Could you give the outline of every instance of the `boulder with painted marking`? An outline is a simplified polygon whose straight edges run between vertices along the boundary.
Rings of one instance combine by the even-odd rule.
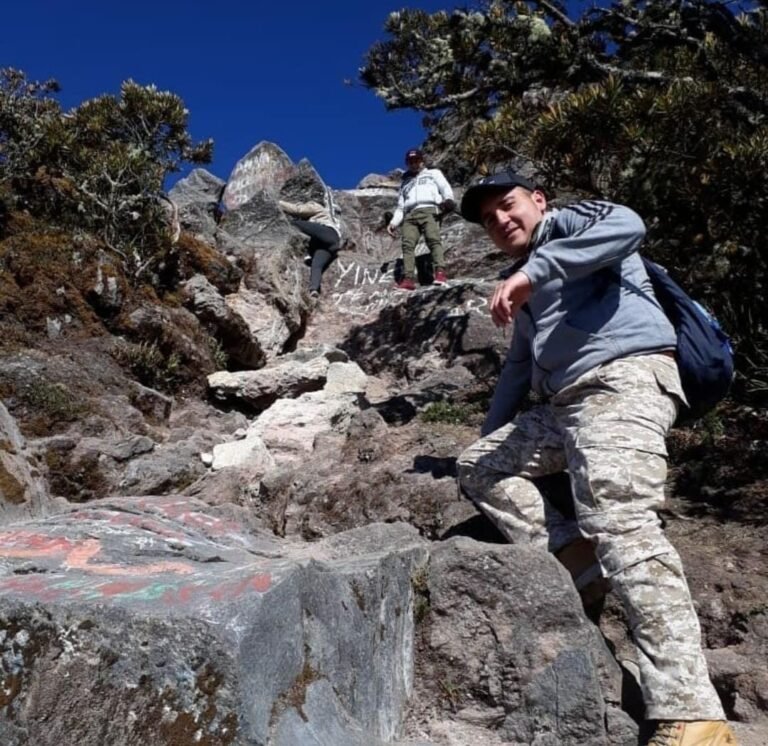
[[[81,744],[208,744],[212,746],[317,746],[382,746],[399,738],[413,681],[413,581],[427,560],[426,543],[409,526],[376,524],[312,544],[278,542],[269,534],[246,530],[248,515],[232,506],[217,512],[187,497],[101,500],[45,522],[30,522],[0,530],[0,677],[3,707],[0,717],[0,741],[6,746]]]
[[[237,162],[227,181],[222,198],[227,210],[236,210],[250,200],[254,195],[267,191],[276,196],[282,185],[295,168],[289,156],[276,144],[262,140]]]

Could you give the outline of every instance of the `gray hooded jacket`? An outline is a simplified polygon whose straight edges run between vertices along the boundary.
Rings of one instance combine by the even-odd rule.
[[[586,201],[546,212],[532,239],[530,254],[513,268],[527,274],[534,289],[528,302],[515,317],[512,341],[482,431],[486,434],[511,421],[530,388],[547,398],[598,366],[621,357],[646,354],[676,348],[675,330],[655,300],[649,279],[637,251],[645,236],[645,227],[640,217],[629,208],[608,202]]]

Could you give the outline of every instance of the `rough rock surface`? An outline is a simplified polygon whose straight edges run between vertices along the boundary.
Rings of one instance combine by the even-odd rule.
[[[26,442],[5,406],[0,401],[0,525],[17,519],[46,514],[51,511],[51,502],[46,485],[34,463],[34,458],[27,448]]]
[[[621,674],[596,628],[586,618],[565,570],[549,554],[531,547],[487,544],[458,536],[436,546],[431,552],[428,574],[423,583],[424,622],[420,630],[422,653],[417,679],[418,702],[444,701],[457,719],[467,725],[495,727],[505,743],[538,746],[635,744],[638,728],[621,709]],[[412,726],[419,729],[419,712],[413,711]],[[427,723],[425,730],[431,735],[435,724]]]
[[[410,746],[633,744],[644,730],[625,618],[611,595],[596,625],[585,617],[567,575],[551,557],[506,544],[456,489],[456,456],[474,440],[509,340],[491,323],[486,301],[506,263],[477,230],[450,214],[442,223],[449,283],[434,287],[427,257],[419,258],[420,287],[412,293],[394,289],[400,245],[383,230],[394,204],[399,173],[371,175],[355,190],[330,190],[354,249],[344,250],[326,272],[319,301],[306,297],[308,270],[301,261],[306,240],[279,209],[277,199],[323,199],[328,188],[309,162],[294,163],[273,143],[259,143],[235,168],[219,205],[223,182],[201,171],[174,192],[186,230],[178,243],[179,285],[138,295],[112,278],[107,263],[88,269],[89,307],[68,320],[55,297],[26,338],[39,341],[0,355],[0,472],[0,513],[6,525],[0,535],[0,742],[12,744],[250,744],[371,746],[411,739]],[[715,494],[707,481],[707,465],[672,474],[667,529],[687,565],[713,679],[744,746],[768,744],[765,661],[768,638],[765,508],[759,485],[741,477],[763,442],[759,435],[728,463],[733,483],[727,495]],[[700,436],[682,430],[673,437],[684,443]]]
[[[197,237],[211,242],[215,234],[218,215],[223,191],[226,185],[224,181],[202,168],[193,170],[187,177],[178,181],[169,192],[169,196],[178,208],[180,222],[183,227]]]
[[[0,625],[4,716],[0,721],[0,739],[5,745],[81,743],[85,744],[176,743],[309,745],[315,743],[314,730],[337,734],[339,746],[393,741],[412,687],[413,594],[411,577],[426,560],[426,546],[411,527],[372,525],[312,545],[278,542],[270,535],[242,530],[246,520],[235,512],[220,518],[188,497],[98,501],[53,520],[32,522],[0,532]],[[377,676],[361,677],[362,672],[376,670]]]

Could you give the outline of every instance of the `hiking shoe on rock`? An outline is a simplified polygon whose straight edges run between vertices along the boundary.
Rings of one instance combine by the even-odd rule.
[[[304,256],[304,264],[308,266],[311,266],[313,258],[311,254],[308,254]]]
[[[447,283],[447,277],[445,272],[441,269],[434,273],[433,283],[442,285]]]
[[[405,277],[395,284],[396,288],[402,290],[415,290],[416,286],[414,280],[410,278]]]
[[[318,290],[314,290],[314,289],[309,291],[309,297],[312,299],[318,299],[320,296],[320,291]]]
[[[660,721],[654,734],[647,746],[737,746],[736,738],[727,722],[721,721]]]

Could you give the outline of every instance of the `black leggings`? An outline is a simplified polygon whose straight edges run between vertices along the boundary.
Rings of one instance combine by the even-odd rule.
[[[320,292],[322,274],[335,259],[340,247],[340,239],[338,234],[332,227],[309,221],[297,219],[292,223],[306,235],[310,237],[308,252],[312,257],[310,277],[310,290]]]

